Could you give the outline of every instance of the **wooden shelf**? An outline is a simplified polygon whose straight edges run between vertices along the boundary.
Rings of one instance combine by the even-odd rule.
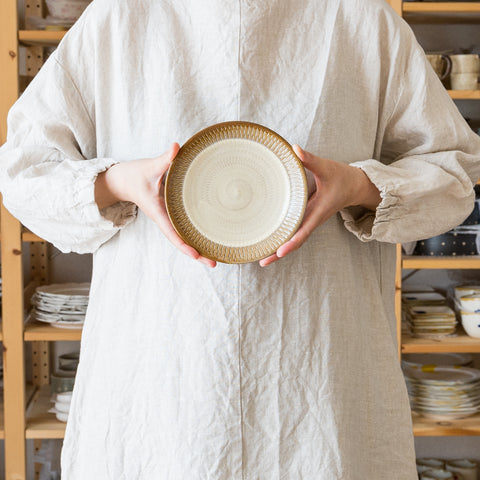
[[[29,321],[25,324],[24,333],[24,341],[81,341],[82,329],[66,329],[50,326],[50,324],[33,321]]]
[[[412,413],[413,431],[415,436],[476,436],[480,435],[480,414],[478,414],[461,419],[449,421],[437,421],[425,418],[416,413]]]
[[[426,256],[403,256],[402,263],[402,268],[405,269],[480,269],[480,256],[433,256],[430,257]]]
[[[20,43],[24,45],[33,46],[54,46],[58,45],[63,38],[67,31],[55,31],[33,30],[20,30],[18,33],[18,38]]]
[[[46,241],[37,235],[23,227],[22,232],[22,241],[27,242],[44,242]]]
[[[480,2],[403,2],[402,8],[403,10],[403,16],[409,23],[466,23],[473,24],[480,23]]]
[[[465,100],[480,100],[480,90],[448,90],[449,95],[452,99]]]
[[[457,336],[451,337],[447,337],[440,339],[435,339],[415,338],[407,335],[403,335],[401,349],[402,353],[480,353],[480,338],[475,338],[467,336],[464,332],[462,328],[458,327],[459,332]]]
[[[445,12],[452,13],[476,12],[480,13],[480,2],[407,2],[403,1],[403,12],[439,13]]]
[[[5,438],[4,425],[4,407],[3,394],[3,390],[0,395],[0,439],[4,440],[3,439]]]
[[[26,414],[26,439],[63,439],[65,434],[66,423],[57,420],[55,414],[47,411],[55,405],[50,400],[51,396],[50,385],[46,385],[35,391],[33,396],[27,407]]]

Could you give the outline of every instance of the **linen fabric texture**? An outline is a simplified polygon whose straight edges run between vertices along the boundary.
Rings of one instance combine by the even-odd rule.
[[[417,479],[409,403],[397,355],[394,310],[395,244],[440,234],[463,222],[474,206],[473,186],[480,174],[480,140],[467,125],[433,71],[407,24],[382,0],[220,0],[94,0],[10,111],[7,143],[0,150],[0,186],[6,207],[26,226],[64,252],[94,253],[90,302],[82,337],[80,361],[62,453],[63,480],[187,480],[362,480],[389,477],[399,480]],[[260,123],[316,155],[361,167],[380,191],[383,200],[375,212],[349,208],[320,225],[300,249],[268,267],[253,264],[206,267],[179,253],[164,237],[156,225],[127,201],[99,211],[94,200],[95,177],[114,163],[159,155],[176,140],[181,144],[203,127],[232,119]]]

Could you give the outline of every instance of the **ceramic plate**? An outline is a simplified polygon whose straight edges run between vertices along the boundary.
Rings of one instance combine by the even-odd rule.
[[[424,366],[419,369],[408,367],[404,369],[405,376],[411,383],[419,382],[425,385],[439,385],[437,386],[450,385],[467,384],[471,382],[480,382],[480,370],[466,367],[430,366]]]
[[[63,284],[57,284],[43,285],[36,288],[36,292],[46,297],[55,296],[63,296],[74,297],[70,300],[83,300],[83,298],[75,298],[78,297],[84,297],[89,295],[90,283],[65,283]]]
[[[468,366],[473,362],[473,358],[471,354],[455,353],[424,353],[418,354],[412,353],[414,354],[406,354],[402,356],[402,364],[412,366],[421,366],[425,365],[440,366]]]
[[[165,185],[165,198],[168,215],[175,229],[181,238],[205,257],[224,263],[245,263],[259,260],[272,254],[295,233],[302,220],[307,200],[307,188],[305,172],[302,164],[288,143],[276,133],[260,125],[246,122],[227,122],[212,126],[198,133],[183,145],[168,172]]]

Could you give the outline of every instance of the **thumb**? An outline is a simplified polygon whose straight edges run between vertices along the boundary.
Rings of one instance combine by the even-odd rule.
[[[179,144],[175,142],[170,147],[166,152],[159,156],[152,159],[153,161],[154,169],[153,173],[159,176],[163,176],[163,175],[168,169],[170,165],[178,153],[179,149],[180,149]]]
[[[318,162],[318,160],[316,156],[304,150],[298,145],[294,144],[292,147],[295,153],[300,159],[306,168],[307,168],[312,171],[314,171],[316,166]]]

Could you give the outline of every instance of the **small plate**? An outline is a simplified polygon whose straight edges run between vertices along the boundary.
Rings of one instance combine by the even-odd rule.
[[[183,145],[169,169],[165,184],[165,198],[168,215],[179,236],[203,256],[223,263],[243,263],[256,261],[275,253],[278,248],[292,237],[302,221],[307,201],[307,186],[305,172],[302,164],[289,144],[275,132],[255,123],[243,122],[225,122],[206,128],[195,135]]]

